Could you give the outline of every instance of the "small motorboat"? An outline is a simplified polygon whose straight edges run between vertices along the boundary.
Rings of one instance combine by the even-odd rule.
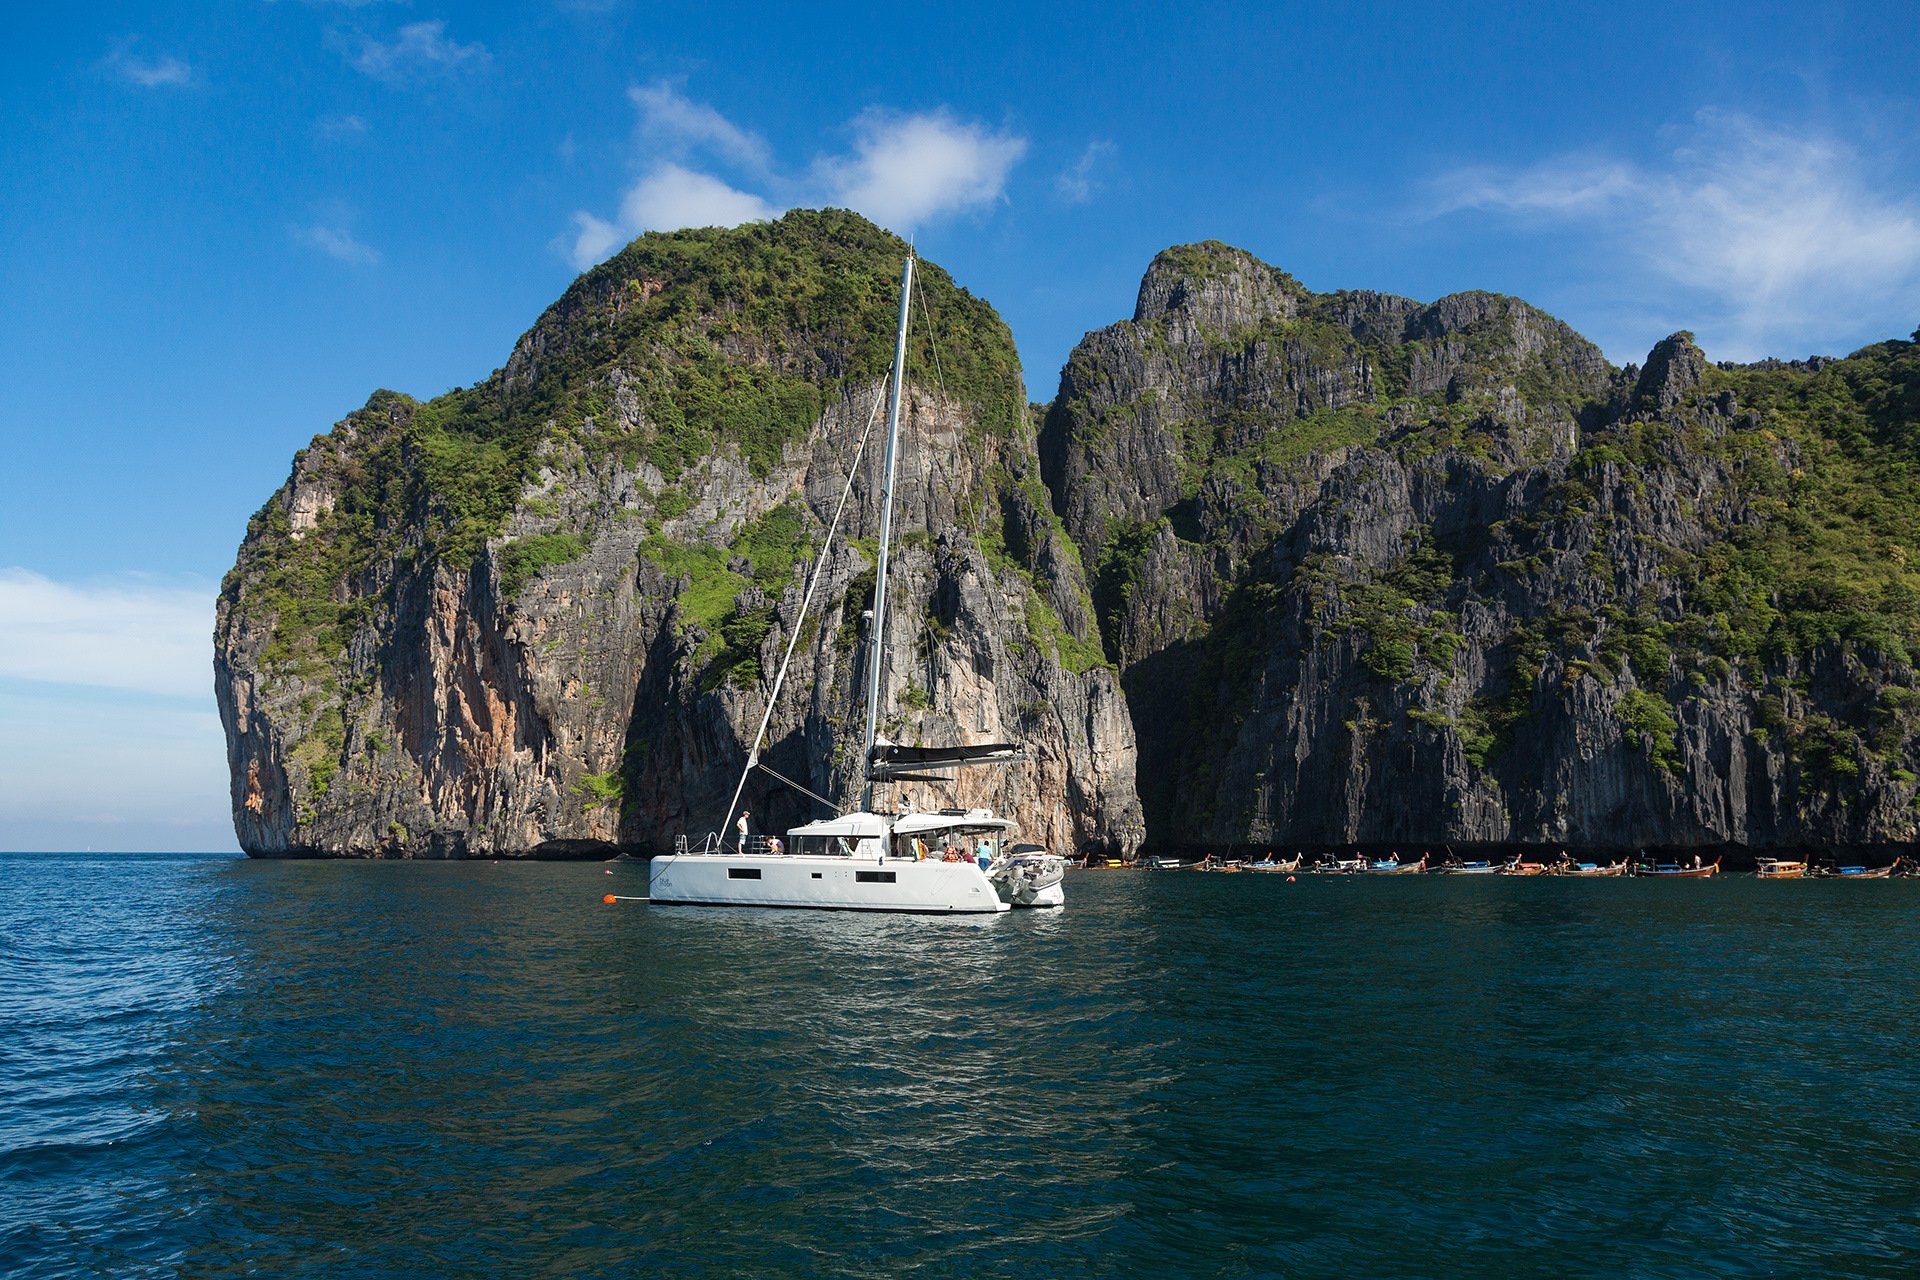
[[[1146,859],[1144,865],[1151,870],[1182,870],[1181,860],[1177,857],[1150,857]]]
[[[1497,874],[1521,876],[1535,876],[1545,874],[1548,868],[1545,863],[1524,861],[1517,856],[1510,862],[1499,867]]]
[[[1269,858],[1260,862],[1247,864],[1245,869],[1252,872],[1281,873],[1290,873],[1297,872],[1300,868],[1302,859],[1297,856],[1293,860],[1280,861]]]
[[[1772,858],[1757,858],[1755,874],[1757,878],[1778,879],[1804,878],[1808,871],[1808,863],[1803,860],[1791,860]]]

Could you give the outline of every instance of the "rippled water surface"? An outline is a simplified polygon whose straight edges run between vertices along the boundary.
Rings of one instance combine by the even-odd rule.
[[[602,904],[604,892],[644,893],[642,866],[274,863],[171,856],[0,855],[0,1273],[24,1276],[992,1276],[1739,1275],[1910,1276],[1920,1272],[1920,882],[1590,881],[1074,873],[1067,912],[959,920]]]

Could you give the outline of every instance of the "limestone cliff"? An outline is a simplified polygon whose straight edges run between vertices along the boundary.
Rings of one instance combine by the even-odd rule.
[[[767,226],[644,237],[572,285],[487,381],[425,404],[383,391],[300,454],[287,483],[255,517],[220,597],[215,685],[227,733],[240,844],[252,855],[547,856],[659,850],[718,825],[799,610],[807,573],[885,379],[903,243],[849,214],[800,211]],[[1032,757],[1018,768],[967,774],[956,788],[914,786],[918,805],[991,802],[1053,848],[1136,847],[1142,834],[1131,723],[1114,669],[1103,661],[1079,558],[1039,483],[1033,431],[1009,334],[993,312],[929,264],[923,269],[900,460],[887,684],[892,737],[934,744],[1017,739]],[[880,429],[859,463],[855,499],[773,721],[769,765],[830,798],[854,794],[880,461]],[[817,817],[820,806],[757,775],[747,795],[763,830]]]
[[[1920,358],[1913,343],[1886,342],[1843,361],[1712,367],[1685,333],[1662,342],[1641,370],[1617,370],[1568,327],[1514,299],[1469,292],[1428,305],[1363,291],[1318,295],[1238,250],[1210,243],[1166,251],[1148,269],[1133,319],[1089,335],[1074,352],[1041,431],[1042,473],[1090,572],[1106,651],[1119,664],[1139,735],[1141,793],[1155,847],[1423,842],[1531,842],[1588,846],[1855,847],[1914,839],[1920,749],[1920,696],[1909,654],[1920,637],[1920,500]]]

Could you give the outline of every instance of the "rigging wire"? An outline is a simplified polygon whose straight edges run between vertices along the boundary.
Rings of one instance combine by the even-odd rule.
[[[824,538],[799,614],[791,631],[786,649],[744,769],[729,805],[725,821],[718,834],[722,841],[732,823],[747,779],[756,766],[773,773],[759,762],[759,753],[786,677],[794,652],[803,629],[801,625],[813,600],[830,557],[833,539],[852,493],[860,462],[884,401],[887,383],[883,383],[855,450],[842,494]]]
[[[921,277],[916,275],[913,284],[920,303],[922,317],[926,330],[936,376],[936,382],[943,402],[948,399],[939,357],[939,346],[933,329],[932,312],[926,301],[921,283]]]

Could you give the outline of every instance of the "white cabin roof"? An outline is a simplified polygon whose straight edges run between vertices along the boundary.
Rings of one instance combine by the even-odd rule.
[[[895,820],[893,829],[896,834],[916,834],[952,830],[961,828],[978,829],[1011,830],[1015,825],[1010,820],[997,816],[989,809],[974,809],[959,813],[938,811],[909,813]]]
[[[885,836],[889,819],[885,815],[860,811],[820,820],[790,829],[787,833],[791,837],[810,836],[842,836],[850,838],[876,838]]]

